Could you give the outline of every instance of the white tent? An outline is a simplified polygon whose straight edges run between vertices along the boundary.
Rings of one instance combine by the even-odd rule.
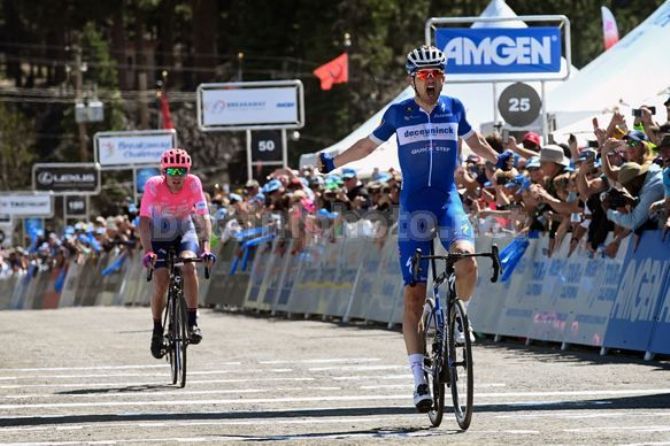
[[[481,124],[493,122],[494,118],[495,98],[494,83],[449,83],[448,73],[447,78],[442,94],[459,98],[465,106],[468,119],[473,128],[479,129]],[[365,176],[370,174],[375,167],[385,170],[391,167],[399,169],[396,140],[392,138],[367,157],[347,166],[358,170],[360,175]],[[408,86],[381,110],[374,115],[358,128],[339,142],[324,149],[327,153],[338,153],[345,150],[358,140],[367,136],[376,128],[389,105],[414,96],[412,87]],[[492,0],[479,17],[490,17],[514,19],[518,15],[502,0]],[[472,27],[497,27],[518,28],[527,26],[522,20],[510,20],[498,22],[476,23]],[[316,153],[302,155],[300,159],[300,167],[314,165],[316,158]],[[507,82],[497,82],[495,87],[499,93],[511,83]],[[560,81],[546,82],[547,91],[555,87]],[[540,86],[539,82],[528,83],[539,92]],[[571,73],[577,72],[576,68],[571,67]]]
[[[577,122],[582,122],[580,129],[591,130],[590,117],[621,106],[636,108],[643,104],[660,105],[667,97],[670,85],[670,59],[667,54],[670,49],[670,0],[667,0],[649,17],[614,46],[589,63],[576,75],[548,93],[547,107],[549,112],[555,114],[558,133],[563,135],[562,127],[573,126],[572,131],[581,131],[572,125]],[[661,116],[659,120],[664,120],[666,116]]]

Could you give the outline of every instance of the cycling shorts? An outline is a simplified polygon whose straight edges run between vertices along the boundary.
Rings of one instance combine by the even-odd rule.
[[[399,259],[404,285],[410,285],[413,281],[411,267],[411,259],[417,248],[422,250],[423,255],[431,254],[432,241],[434,237],[438,236],[444,248],[449,252],[455,242],[468,242],[474,246],[474,232],[467,215],[464,211],[460,197],[455,188],[447,192],[426,188],[401,201],[398,228]],[[422,260],[420,264],[420,272],[417,276],[416,283],[427,283],[428,268],[429,260]]]
[[[167,258],[170,248],[173,248],[177,255],[180,256],[183,252],[188,251],[198,254],[199,252],[199,246],[195,227],[180,236],[170,241],[156,241],[152,240],[152,248],[157,257],[154,266],[155,269],[167,267]]]

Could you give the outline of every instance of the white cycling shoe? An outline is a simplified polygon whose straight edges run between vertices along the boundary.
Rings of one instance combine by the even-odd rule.
[[[455,334],[455,340],[456,344],[461,345],[465,344],[465,337],[462,328],[461,324],[457,323],[457,326]],[[468,332],[469,330],[470,343],[474,343],[476,339],[473,332],[471,327],[470,326]]]
[[[427,412],[431,409],[432,405],[432,398],[430,394],[429,388],[427,384],[421,384],[416,387],[413,396],[413,400],[417,411],[423,413]]]

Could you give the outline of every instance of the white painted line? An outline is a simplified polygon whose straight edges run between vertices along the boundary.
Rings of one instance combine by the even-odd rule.
[[[113,423],[105,424],[106,428],[167,428],[201,426],[221,426],[225,425],[230,426],[278,425],[329,424],[345,424],[378,423],[388,421],[388,417],[384,418],[377,415],[360,415],[360,416],[316,417],[308,417],[277,419],[254,419],[250,418],[246,420],[186,421],[171,420],[167,422],[153,422]],[[55,429],[58,431],[63,431],[93,429],[97,430],[101,427],[99,423],[88,423],[60,426]],[[1,433],[12,432],[25,432],[53,430],[53,426],[39,426],[35,427],[19,427],[3,428]],[[421,414],[414,414],[410,415],[393,415],[394,418],[409,419],[415,419]]]
[[[17,400],[39,398],[120,398],[128,396],[142,396],[147,397],[171,395],[171,396],[194,395],[221,394],[267,393],[268,391],[285,392],[293,392],[314,390],[325,391],[339,391],[344,389],[342,387],[310,386],[301,387],[299,386],[291,387],[274,387],[243,389],[196,390],[185,390],[175,387],[168,391],[121,391],[102,393],[68,394],[49,393],[33,394],[20,394],[0,396],[0,399]]]
[[[384,380],[393,379],[407,379],[412,376],[408,372],[404,374],[394,375],[384,375],[380,376],[374,375],[361,376],[363,375],[343,376],[332,376],[327,378],[339,381],[342,380],[364,380],[368,381],[372,379]]]
[[[121,386],[134,387],[154,386],[167,385],[167,378],[160,381],[150,382],[117,382],[95,383],[71,383],[49,384],[24,384],[0,385],[0,389],[44,388],[49,387],[60,388],[103,387],[117,387]],[[194,385],[221,383],[245,383],[249,382],[249,378],[237,378],[233,379],[190,380],[188,380],[189,386]],[[315,381],[314,377],[272,377],[270,378],[254,379],[260,383],[264,382],[285,381]]]
[[[670,432],[670,426],[666,425],[652,425],[630,426],[621,425],[611,426],[602,426],[585,428],[565,429],[562,431],[572,433],[591,433],[613,431],[640,432]]]
[[[47,371],[66,371],[70,370],[74,371],[79,370],[79,371],[90,370],[112,370],[135,369],[158,368],[169,368],[168,364],[141,364],[137,365],[106,365],[98,366],[76,367],[62,367],[40,368],[0,368],[0,373],[5,372],[24,372]],[[237,365],[241,365],[241,362],[225,362],[219,364],[222,366]]]
[[[32,409],[37,408],[69,408],[92,407],[116,407],[139,406],[191,406],[220,405],[231,404],[238,405],[272,403],[289,403],[323,401],[364,401],[387,400],[409,400],[412,395],[406,394],[401,395],[355,395],[333,396],[305,397],[269,398],[247,399],[196,400],[173,400],[153,401],[149,400],[135,401],[116,401],[94,402],[17,404],[0,404],[0,410]]]
[[[408,377],[407,383],[403,384],[387,384],[371,385],[367,385],[359,386],[360,389],[366,390],[400,388],[413,389],[413,383],[412,379]],[[503,383],[483,383],[479,384],[475,384],[475,390],[483,388],[500,387],[504,387],[507,385]],[[475,394],[479,396],[476,392]]]
[[[305,363],[307,364],[312,363],[338,363],[342,362],[346,363],[350,362],[350,363],[373,362],[381,361],[381,358],[329,358],[325,359],[313,359],[291,360],[278,360],[258,361],[259,364],[282,364]]]
[[[670,417],[670,411],[666,412],[660,412],[640,413],[638,408],[635,412],[615,413],[606,412],[602,413],[590,413],[586,414],[581,411],[577,412],[571,411],[569,412],[553,411],[549,413],[525,414],[497,415],[493,417],[498,418],[506,419],[511,418],[515,419],[520,418],[532,419],[533,418],[555,418],[576,419],[599,418],[619,418],[666,417]]]
[[[138,374],[128,373],[111,374],[107,373],[103,375],[96,374],[74,375],[43,375],[21,376],[0,377],[0,380],[8,381],[12,381],[32,379],[75,379],[90,378],[113,377],[167,377],[169,374],[169,369],[166,368],[164,373],[145,374],[139,373]],[[250,367],[249,369],[229,370],[190,371],[188,375],[219,375],[223,374],[278,373],[288,373],[294,371],[291,369],[257,369]]]
[[[410,368],[406,365],[382,365],[378,366],[343,366],[321,367],[316,367],[307,369],[310,371],[328,371],[332,370],[343,371],[372,371],[385,370],[406,369]]]

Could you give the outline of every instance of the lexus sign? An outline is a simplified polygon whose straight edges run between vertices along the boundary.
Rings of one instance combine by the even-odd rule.
[[[56,195],[76,194],[83,195],[94,195],[100,193],[100,170],[99,165],[92,163],[39,163],[33,165],[33,189],[37,191],[51,191]]]

